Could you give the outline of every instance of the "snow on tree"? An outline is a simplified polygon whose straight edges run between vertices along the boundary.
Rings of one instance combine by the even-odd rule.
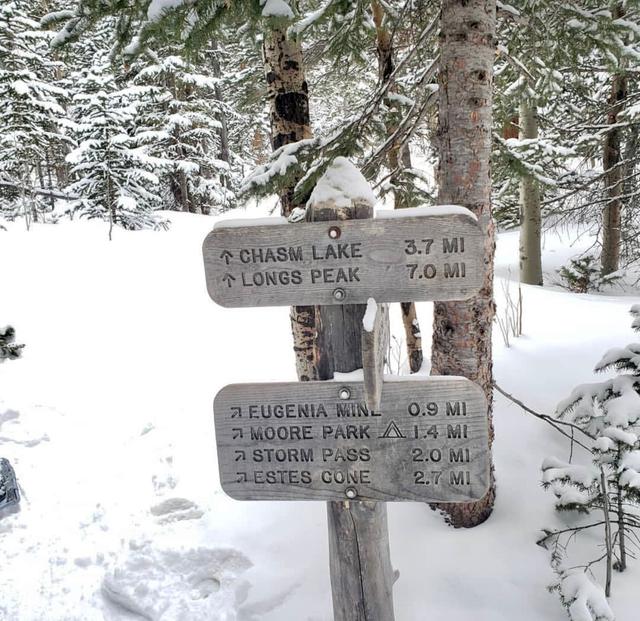
[[[622,573],[627,567],[629,545],[635,543],[638,535],[634,532],[640,526],[640,344],[635,343],[607,351],[595,367],[596,372],[617,371],[618,375],[603,381],[578,386],[557,406],[556,415],[591,442],[592,463],[586,465],[566,462],[555,458],[547,458],[542,465],[544,487],[553,491],[556,498],[556,509],[590,516],[595,513],[597,521],[577,522],[561,530],[547,530],[539,543],[552,549],[552,566],[560,579],[556,588],[573,621],[612,619],[612,614],[598,587],[587,576],[577,577],[576,568],[565,568],[564,558],[569,543],[582,532],[603,528],[604,552],[582,566],[585,574],[591,574],[594,565],[604,561],[606,572],[605,595],[610,595],[613,568]],[[634,330],[640,331],[640,304],[631,308]]]
[[[24,345],[15,343],[15,329],[11,326],[6,326],[4,327],[0,327],[0,364],[6,360],[10,360],[19,358],[22,352]]]
[[[0,5],[0,127],[0,213],[9,218],[23,217],[28,227],[33,220],[39,220],[39,213],[53,208],[52,187],[52,168],[57,154],[66,148],[66,139],[60,130],[66,114],[62,104],[67,95],[66,91],[53,83],[60,65],[48,55],[48,35],[40,30],[38,22],[29,17],[30,4],[19,0],[11,0]]]
[[[100,218],[109,221],[109,236],[111,240],[114,224],[127,229],[158,228],[164,224],[153,212],[164,207],[159,193],[159,179],[153,170],[166,164],[163,160],[148,155],[146,146],[139,146],[133,134],[133,122],[136,112],[134,93],[118,89],[111,74],[97,67],[94,71],[87,71],[78,84],[78,92],[74,95],[72,112],[72,134],[78,146],[67,156],[73,181],[68,188],[69,193],[79,196],[70,210],[86,218]]]
[[[149,87],[141,90],[140,103],[135,121],[135,134],[140,144],[148,145],[150,154],[166,161],[159,175],[166,191],[165,207],[193,213],[205,213],[222,211],[232,206],[237,178],[231,171],[230,163],[221,158],[230,156],[222,152],[220,134],[222,127],[220,118],[229,112],[217,96],[218,78],[208,74],[204,58],[196,65],[174,54],[158,54],[153,62],[142,67],[135,76],[133,83]]]

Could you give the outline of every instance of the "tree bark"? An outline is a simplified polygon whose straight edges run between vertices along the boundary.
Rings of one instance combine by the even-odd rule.
[[[220,111],[216,114],[217,119],[220,123],[219,134],[220,143],[218,156],[220,160],[230,164],[230,154],[229,139],[227,117],[221,105]],[[218,80],[222,78],[222,73],[218,56],[218,46],[215,40],[212,44],[213,53],[211,59],[213,74]],[[214,88],[214,93],[217,101],[222,104],[224,99],[219,81],[216,81]],[[226,184],[226,178],[223,182]]]
[[[378,0],[372,0],[371,4],[374,21],[376,28],[376,46],[378,61],[379,80],[382,85],[388,82],[395,68],[392,38],[384,23],[384,11]],[[405,302],[400,304],[404,329],[407,354],[410,369],[413,374],[422,368],[423,360],[422,341],[415,302]],[[411,166],[411,157],[407,144],[402,151],[400,145],[394,144],[389,150],[387,156],[388,168],[392,171]],[[392,175],[390,181],[394,189],[394,208],[398,209],[410,207],[410,203],[405,192],[397,188],[394,182],[397,175]],[[396,129],[394,121],[389,120],[386,125],[387,134],[392,135]],[[391,86],[391,92],[395,92],[395,87]],[[391,101],[386,103],[391,108]]]
[[[441,54],[439,82],[439,203],[463,205],[477,215],[485,237],[485,272],[483,285],[478,295],[466,301],[434,303],[434,323],[432,357],[432,375],[463,375],[481,386],[487,396],[490,438],[493,439],[492,410],[492,359],[491,336],[495,306],[493,298],[493,265],[495,249],[495,234],[490,201],[491,193],[490,168],[492,118],[492,80],[495,49],[495,26],[496,0],[443,0],[441,19]],[[485,521],[492,512],[495,496],[495,484],[492,467],[491,486],[484,498],[476,502],[440,506],[448,515],[449,520],[455,527],[472,527]]]
[[[283,146],[312,136],[310,121],[307,84],[305,76],[301,43],[300,39],[287,39],[286,26],[274,26],[266,31],[263,46],[263,57],[270,113],[271,144],[274,151]],[[291,307],[290,312],[294,351],[298,378],[302,381],[320,380],[326,371],[326,357],[321,359],[321,353],[318,345],[319,323],[317,308],[311,306]],[[281,195],[281,215],[287,218],[296,205],[294,199],[295,182],[299,181],[295,177]]]
[[[308,88],[304,73],[301,40],[287,38],[287,26],[283,26],[275,26],[266,32],[263,45],[263,53],[270,111],[271,140],[273,151],[283,146],[312,136],[309,111]],[[280,195],[282,216],[288,216],[295,206],[294,195],[294,187],[299,179],[292,179],[291,185]]]
[[[620,265],[621,239],[621,224],[623,177],[623,166],[621,166],[621,148],[622,128],[613,127],[605,136],[603,146],[603,168],[605,172],[605,185],[608,201],[603,211],[602,222],[602,246],[601,263],[603,276],[619,270]],[[609,100],[609,110],[607,116],[607,124],[616,126],[619,114],[623,111],[627,94],[627,77],[623,67],[613,76]],[[624,17],[625,13],[622,2],[616,2],[613,12],[613,20]]]
[[[540,195],[537,180],[530,174],[523,174],[520,181],[520,195],[521,217],[520,242],[519,252],[520,256],[520,282],[533,285],[543,285],[541,250],[541,222]],[[523,99],[520,106],[520,138],[525,140],[538,138],[538,127],[536,109]]]

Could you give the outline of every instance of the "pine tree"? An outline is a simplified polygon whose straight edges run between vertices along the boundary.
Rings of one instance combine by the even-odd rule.
[[[640,528],[640,344],[634,343],[625,347],[608,350],[596,366],[595,372],[618,371],[618,375],[605,381],[578,386],[557,406],[556,415],[591,442],[592,463],[585,465],[549,458],[543,463],[543,486],[555,493],[557,510],[577,512],[586,515],[594,513],[599,521],[567,527],[561,530],[547,530],[540,543],[553,549],[552,564],[559,578],[557,589],[572,618],[571,607],[575,600],[567,597],[566,581],[575,582],[575,569],[567,570],[563,564],[563,556],[569,543],[581,532],[603,527],[605,553],[598,552],[598,557],[583,567],[586,573],[594,563],[604,561],[606,565],[606,579],[604,594],[609,597],[611,590],[612,570],[623,571],[627,568],[629,543],[637,541],[636,529]],[[631,308],[634,330],[640,331],[640,304]],[[606,603],[599,600],[603,619],[613,619]]]
[[[0,213],[11,219],[22,216],[29,228],[30,223],[39,219],[42,212],[53,209],[54,194],[51,173],[53,154],[66,150],[67,140],[61,130],[66,112],[61,104],[66,99],[66,91],[53,83],[59,64],[48,56],[48,35],[40,30],[38,22],[29,17],[29,4],[18,0],[12,0],[0,5],[0,127]]]
[[[629,65],[640,57],[640,11],[632,3],[615,1],[585,0],[580,3],[540,3],[543,7],[540,30],[554,43],[546,46],[556,54],[545,65],[558,67],[552,70],[560,76],[560,97],[556,97],[551,114],[545,114],[551,131],[547,134],[557,146],[570,145],[572,153],[568,168],[563,174],[545,173],[552,181],[554,191],[545,196],[546,212],[556,222],[569,220],[591,225],[597,221],[602,246],[601,267],[604,276],[620,268],[624,256],[629,261],[638,257],[635,241],[638,225],[636,206],[640,190],[634,170],[638,162],[634,146],[634,137],[637,133],[638,119],[633,103],[638,96],[637,81],[630,78]]]
[[[138,145],[133,134],[132,124],[136,109],[129,92],[118,89],[110,73],[97,67],[95,71],[87,71],[78,84],[78,93],[73,97],[72,120],[72,134],[78,146],[68,155],[73,181],[67,191],[80,197],[73,206],[72,212],[88,218],[99,218],[109,221],[109,239],[115,224],[127,229],[157,228],[163,224],[152,212],[163,207],[158,192],[159,180],[153,169],[164,163],[146,154],[146,147]]]
[[[6,360],[10,360],[20,358],[24,345],[15,343],[15,329],[11,326],[6,326],[1,328],[0,329],[0,364]]]
[[[213,66],[207,67],[201,54],[197,65],[163,49],[152,61],[138,69],[133,80],[135,84],[148,86],[139,91],[140,103],[134,122],[136,126],[135,135],[139,143],[148,146],[150,155],[165,161],[158,173],[167,195],[165,207],[193,213],[207,213],[228,209],[232,204],[239,176],[233,174],[230,163],[221,158],[230,154],[222,154],[221,137],[222,121],[229,113],[216,90],[219,80],[212,75]]]

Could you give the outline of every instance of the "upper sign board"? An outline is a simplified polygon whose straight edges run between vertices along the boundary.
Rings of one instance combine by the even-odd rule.
[[[342,500],[353,499],[377,501],[465,502],[480,499],[488,490],[490,465],[486,398],[481,389],[466,378],[433,378],[400,382],[385,377],[379,411],[366,407],[363,382],[312,382],[228,385],[215,397],[214,408],[219,467],[222,487],[227,494],[239,500]]]
[[[477,293],[482,283],[484,271],[483,235],[474,216],[462,207],[434,208],[382,212],[374,219],[288,224],[282,219],[274,217],[273,222],[244,220],[219,223],[204,241],[203,249],[208,293],[218,304],[228,307],[246,307],[292,305],[359,304],[373,298],[378,302],[393,302],[466,299]]]

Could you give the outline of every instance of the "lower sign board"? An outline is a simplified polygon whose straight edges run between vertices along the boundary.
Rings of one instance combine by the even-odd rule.
[[[392,302],[466,299],[477,293],[481,286],[484,273],[484,238],[475,216],[468,210],[456,205],[382,212],[374,219],[288,224],[285,219],[221,221],[206,238],[203,245],[205,273],[209,294],[218,304],[228,307],[353,304],[364,303],[371,297],[378,302]]]
[[[215,397],[214,408],[219,467],[223,490],[233,498],[241,500],[342,500],[351,499],[381,501],[463,502],[480,499],[488,491],[490,470],[487,402],[481,388],[464,377],[433,377],[420,380],[394,380],[388,377],[384,383],[379,410],[371,410],[366,406],[363,382],[314,382],[228,385]]]

